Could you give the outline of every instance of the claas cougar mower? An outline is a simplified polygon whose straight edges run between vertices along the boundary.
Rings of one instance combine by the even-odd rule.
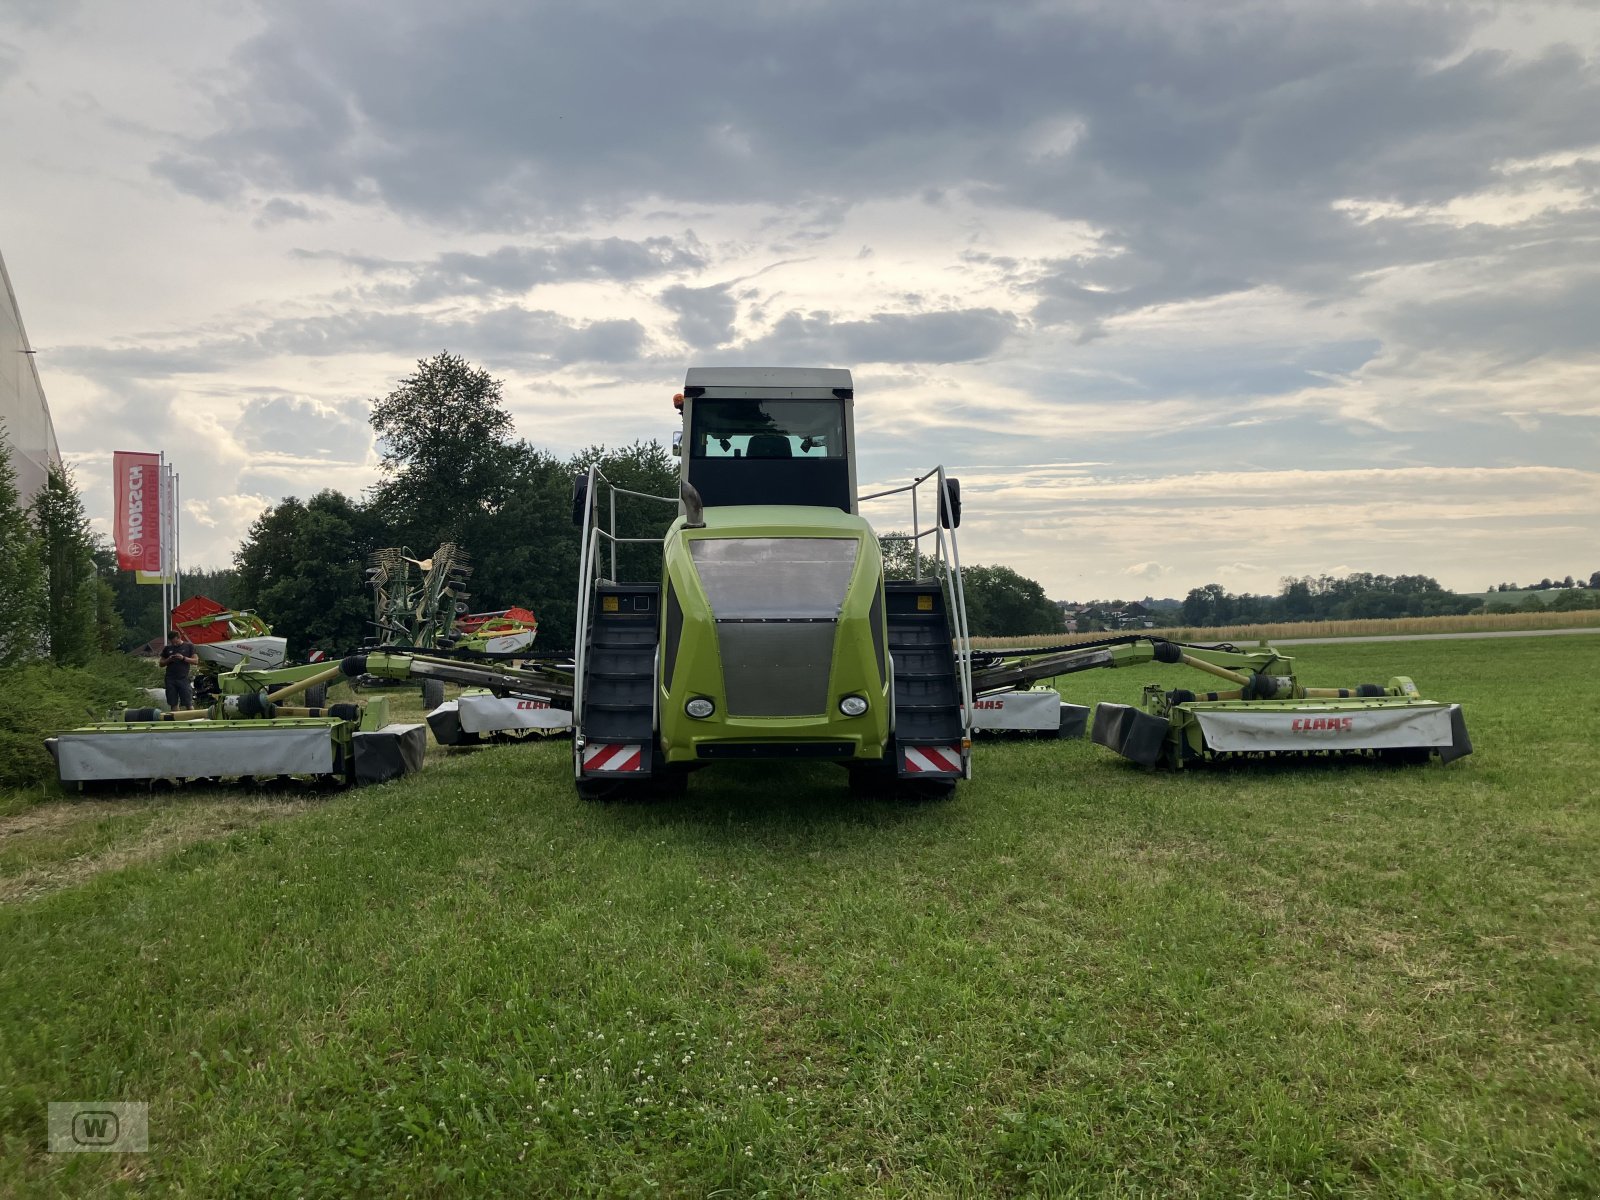
[[[108,720],[60,733],[46,741],[64,784],[293,779],[332,784],[378,783],[420,769],[426,747],[427,726],[390,722],[388,696],[328,704],[323,698],[333,685],[371,677],[464,685],[546,709],[570,704],[571,682],[557,673],[385,652],[350,655],[340,661],[261,670],[242,664],[218,675],[205,707],[167,712],[156,708],[125,708]]]
[[[1218,690],[1202,691],[1146,685],[1141,706],[1102,702],[1095,709],[1091,739],[1142,765],[1179,768],[1211,762],[1290,756],[1370,755],[1395,761],[1420,762],[1435,756],[1446,764],[1473,751],[1460,706],[1424,699],[1408,676],[1345,687],[1311,687],[1300,682],[1291,659],[1266,646],[1246,651],[1229,644],[1202,646],[1133,634],[995,663],[977,674],[988,681],[1033,677],[1042,670],[1054,677],[1091,669],[1163,664],[1185,666],[1231,685]]]

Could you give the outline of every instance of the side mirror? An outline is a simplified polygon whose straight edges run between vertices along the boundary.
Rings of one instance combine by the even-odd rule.
[[[941,525],[948,530],[958,528],[961,522],[961,500],[959,479],[946,477],[944,491],[940,498],[939,508]]]
[[[572,477],[572,521],[575,526],[582,527],[585,518],[588,500],[588,473],[575,473]]]
[[[680,429],[673,432],[671,449],[672,455],[681,457],[682,453],[683,431]]]

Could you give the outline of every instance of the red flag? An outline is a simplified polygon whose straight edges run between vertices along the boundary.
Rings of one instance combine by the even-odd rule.
[[[114,452],[115,517],[114,522],[114,538],[119,569],[160,573],[162,569],[162,541],[160,455],[149,453]]]

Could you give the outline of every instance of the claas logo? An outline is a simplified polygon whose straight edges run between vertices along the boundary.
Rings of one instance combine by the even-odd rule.
[[[1292,731],[1304,733],[1333,732],[1348,732],[1354,729],[1354,717],[1302,717],[1294,719],[1291,726]]]

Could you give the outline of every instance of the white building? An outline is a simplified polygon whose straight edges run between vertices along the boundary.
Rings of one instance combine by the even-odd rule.
[[[10,279],[0,256],[0,414],[21,500],[25,504],[44,485],[49,465],[62,462],[48,408]]]

